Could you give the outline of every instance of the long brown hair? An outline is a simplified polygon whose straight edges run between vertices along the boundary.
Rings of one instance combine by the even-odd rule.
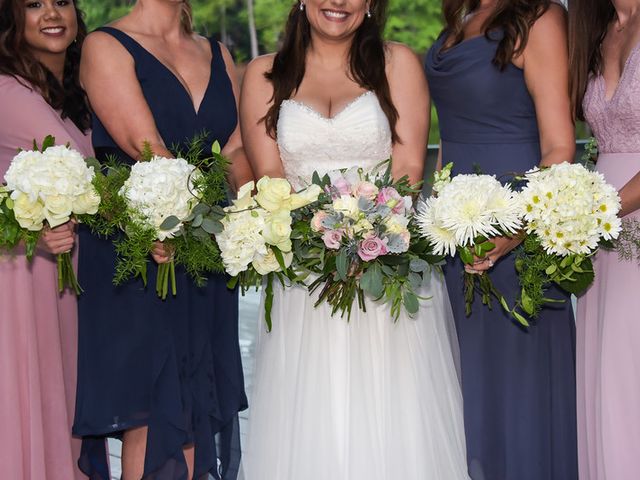
[[[362,88],[373,91],[377,96],[381,106],[390,124],[393,141],[399,141],[395,127],[398,119],[398,113],[392,101],[385,68],[386,64],[385,46],[382,34],[386,20],[387,0],[374,0],[370,6],[371,17],[366,17],[356,32],[349,52],[350,72],[353,78]],[[299,87],[305,75],[305,63],[306,55],[311,39],[310,25],[304,11],[299,10],[299,4],[295,4],[290,11],[286,25],[283,43],[275,57],[271,71],[266,73],[266,78],[270,80],[273,86],[273,103],[264,118],[268,133],[275,138],[280,107],[283,101],[291,97]]]
[[[193,33],[194,29],[193,28],[193,18],[192,7],[189,0],[183,0],[182,7],[181,25],[185,33],[189,34],[189,35]]]
[[[569,0],[569,53],[570,75],[570,89],[572,109],[576,118],[584,119],[584,113],[582,107],[582,102],[590,75],[602,74],[603,61],[601,50],[601,45],[606,35],[608,26],[615,17],[615,10],[610,0]]]
[[[499,44],[493,62],[502,70],[516,57],[522,54],[527,44],[530,30],[535,21],[549,9],[552,0],[497,0],[496,7],[486,20],[483,27],[485,36],[489,38],[490,32],[499,29],[503,31],[504,35]],[[460,43],[464,38],[464,22],[465,16],[475,11],[480,5],[480,0],[443,0],[443,12],[445,20],[445,31],[453,41],[452,45]]]
[[[21,0],[0,0],[0,74],[12,76],[25,85],[38,91],[53,108],[62,112],[62,118],[70,118],[80,130],[87,131],[90,125],[90,115],[85,93],[80,84],[79,77],[80,55],[83,41],[88,33],[80,11],[74,1],[78,26],[77,40],[67,47],[64,70],[63,80],[61,84],[50,70],[35,58],[25,40],[25,2]]]

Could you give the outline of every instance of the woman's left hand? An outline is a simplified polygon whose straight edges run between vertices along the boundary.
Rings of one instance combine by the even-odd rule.
[[[499,237],[489,238],[488,240],[496,246],[486,254],[484,258],[474,257],[474,265],[465,265],[465,272],[473,274],[481,274],[493,267],[498,261],[502,257],[518,246],[522,241],[521,236],[517,235],[511,237]]]

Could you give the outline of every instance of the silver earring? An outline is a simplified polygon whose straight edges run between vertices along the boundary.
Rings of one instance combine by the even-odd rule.
[[[372,16],[371,11],[368,9],[366,13],[367,18],[371,18]]]
[[[303,2],[300,2],[299,9],[300,11],[304,11],[305,6]]]

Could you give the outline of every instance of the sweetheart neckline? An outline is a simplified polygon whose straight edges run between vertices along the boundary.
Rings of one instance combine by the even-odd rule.
[[[324,121],[329,122],[333,122],[346,112],[352,108],[355,104],[359,103],[362,99],[367,97],[371,95],[375,95],[373,91],[367,91],[360,94],[346,104],[339,112],[332,116],[328,117],[322,114],[312,107],[306,103],[298,100],[292,99],[287,99],[282,102],[282,105],[287,104],[292,104],[296,105],[312,114],[318,118]]]

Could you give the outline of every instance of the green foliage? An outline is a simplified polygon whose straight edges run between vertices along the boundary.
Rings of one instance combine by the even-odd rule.
[[[622,220],[622,229],[618,238],[607,247],[608,250],[615,250],[618,254],[619,259],[623,261],[635,261],[640,265],[640,220],[626,218]]]
[[[219,249],[212,235],[222,230],[220,220],[225,214],[218,204],[226,199],[226,169],[229,162],[221,155],[219,144],[215,142],[209,155],[205,149],[206,132],[193,137],[182,152],[174,146],[175,156],[183,158],[197,167],[198,176],[194,180],[193,195],[199,200],[174,237],[165,240],[168,249],[174,253],[173,261],[159,266],[156,282],[156,291],[162,300],[168,295],[170,283],[172,295],[176,295],[175,282],[175,265],[182,265],[198,286],[205,285],[209,274],[223,272]],[[102,199],[97,215],[85,215],[80,218],[96,235],[113,239],[117,257],[113,281],[117,286],[135,277],[140,277],[146,286],[147,280],[147,263],[157,237],[155,230],[139,221],[139,214],[130,210],[125,199],[119,193],[130,174],[130,167],[111,157],[104,165],[95,167],[94,185]],[[170,216],[160,225],[164,229],[172,229],[181,222],[178,218]],[[144,159],[151,159],[153,154],[149,146],[145,145]]]

